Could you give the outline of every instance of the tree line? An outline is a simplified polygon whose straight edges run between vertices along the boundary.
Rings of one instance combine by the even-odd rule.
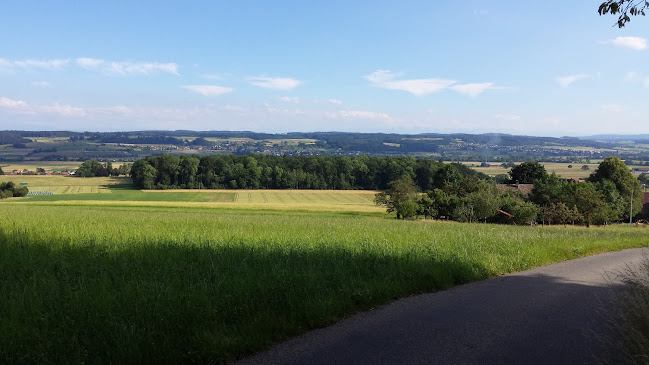
[[[445,165],[441,162],[431,159],[417,159],[405,156],[393,157],[373,157],[365,155],[353,157],[321,156],[289,156],[255,155],[240,156],[232,155],[196,157],[183,155],[178,157],[171,155],[161,155],[138,160],[133,163],[130,173],[136,186],[143,189],[173,189],[177,188],[192,189],[202,188],[219,189],[328,189],[347,190],[351,189],[374,190],[382,190],[388,188],[388,184],[405,176],[409,176],[419,189],[423,191],[440,187],[449,166],[460,176],[472,176],[482,180],[490,180],[488,176],[460,164]]]
[[[3,199],[13,197],[23,197],[27,195],[29,191],[26,186],[17,186],[14,182],[11,181],[7,182],[0,182],[0,199]]]
[[[76,171],[75,174],[76,177],[103,177],[124,175],[128,175],[130,171],[130,164],[123,164],[116,168],[114,168],[111,162],[102,163],[94,159],[84,161]]]
[[[555,174],[548,175],[545,168],[537,162],[525,162],[510,169],[510,181],[534,184],[531,193],[527,195],[519,191],[499,187],[495,184],[469,176],[463,177],[453,171],[453,167],[449,164],[442,169],[447,170],[441,187],[420,193],[412,179],[406,176],[390,183],[389,187],[383,192],[376,194],[375,203],[386,207],[388,212],[396,212],[397,218],[414,218],[418,216],[467,222],[484,221],[484,222],[525,224],[539,221],[544,224],[584,224],[588,226],[622,221],[640,213],[642,197],[641,183],[629,170],[625,164],[618,157],[609,157],[604,160],[585,182],[573,182],[560,178]]]

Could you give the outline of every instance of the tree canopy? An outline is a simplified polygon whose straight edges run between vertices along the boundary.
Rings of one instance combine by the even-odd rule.
[[[616,24],[619,28],[623,28],[631,19],[630,16],[645,16],[645,10],[649,9],[649,1],[645,0],[609,0],[600,4],[598,11],[600,15],[612,14],[613,15],[619,15]]]
[[[543,165],[538,162],[534,161],[527,161],[513,167],[509,172],[512,183],[531,184],[538,180],[543,178],[547,176],[547,172]]]

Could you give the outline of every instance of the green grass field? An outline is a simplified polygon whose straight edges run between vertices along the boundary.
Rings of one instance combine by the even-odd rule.
[[[70,178],[46,176],[25,176],[29,188],[46,187],[62,191],[54,195],[0,200],[0,363],[222,363],[241,358],[310,329],[328,325],[355,312],[368,309],[408,295],[445,289],[454,285],[586,255],[649,244],[648,231],[643,227],[612,226],[599,228],[567,227],[526,227],[423,221],[397,221],[373,204],[374,191],[250,190],[190,190],[142,191],[134,189],[127,178]],[[0,181],[22,182],[15,176],[3,176]]]
[[[384,209],[373,204],[375,191],[296,190],[165,190],[143,191],[133,188],[130,178],[80,178],[56,176],[0,176],[0,182],[12,181],[16,183],[26,183],[30,191],[51,191],[55,195],[39,195],[17,200],[22,204],[85,205],[124,206],[211,207],[249,209],[286,210],[381,213]]]
[[[626,226],[599,228],[521,227],[396,220],[380,214],[278,211],[231,208],[67,206],[55,206],[45,203],[28,205],[13,201],[0,203],[0,302],[0,362],[7,363],[176,363],[183,362],[220,363],[236,359],[313,328],[324,326],[358,311],[365,310],[400,297],[443,289],[470,281],[599,252],[647,245],[649,240],[646,229]]]

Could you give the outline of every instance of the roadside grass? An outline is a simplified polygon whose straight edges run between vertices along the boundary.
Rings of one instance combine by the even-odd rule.
[[[629,267],[624,272],[620,273],[620,277],[626,286],[620,295],[616,298],[614,310],[606,312],[604,318],[613,331],[602,340],[605,344],[619,352],[619,360],[627,364],[649,364],[649,257],[645,256],[641,264],[637,266]]]
[[[0,306],[0,362],[7,363],[224,363],[253,353],[312,328],[328,325],[357,311],[366,310],[404,296],[445,289],[455,285],[595,253],[648,245],[649,239],[643,228],[622,226],[595,228],[567,227],[525,227],[396,220],[386,216],[327,212],[306,214],[291,210],[283,211],[173,207],[54,206],[49,204],[1,203],[0,208]]]

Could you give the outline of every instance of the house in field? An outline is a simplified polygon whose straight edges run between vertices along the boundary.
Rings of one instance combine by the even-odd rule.
[[[582,178],[568,178],[567,181],[570,182],[577,182],[582,183],[580,182],[585,182],[586,180]]]
[[[646,173],[649,173],[649,167],[640,167],[636,168],[633,168],[632,171],[633,174],[638,175]]]
[[[528,196],[532,191],[534,187],[534,184],[497,184],[496,186],[499,191],[503,192],[508,190],[517,191],[521,193],[525,196]]]

